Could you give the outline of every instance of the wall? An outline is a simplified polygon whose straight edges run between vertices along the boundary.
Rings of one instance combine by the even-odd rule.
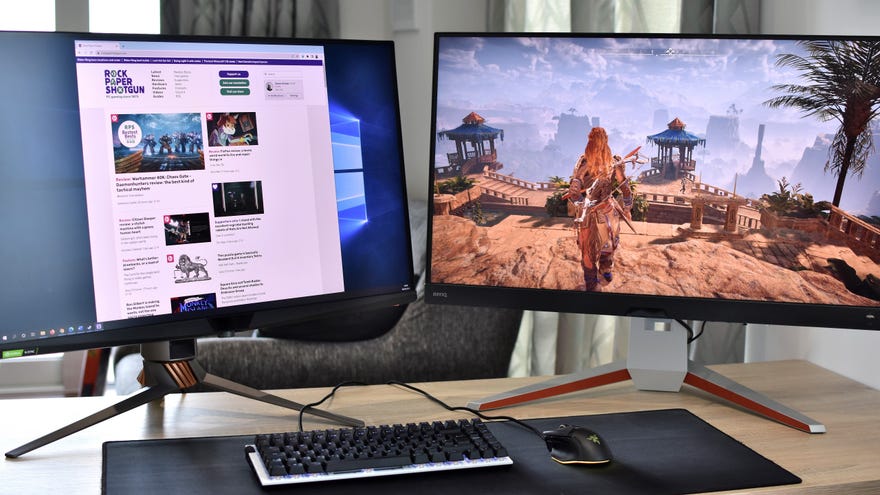
[[[89,5],[88,0],[55,0],[56,31],[78,31],[89,32]]]
[[[825,368],[880,390],[880,362],[877,358],[877,353],[880,348],[880,331],[763,325],[750,324],[747,329],[745,358],[747,362],[787,359],[805,359]]]
[[[876,0],[764,0],[761,4],[761,29],[763,33],[786,34],[826,34],[849,35],[880,35],[877,22],[880,6]]]
[[[880,331],[868,331],[760,325],[749,325],[747,332],[746,360],[754,361],[798,358],[807,360],[880,390],[880,361],[877,357],[877,352],[880,348]],[[880,16],[880,2],[869,0],[766,0],[762,2],[761,17],[761,30],[766,33],[789,34],[828,34],[879,35],[880,31],[877,21]]]

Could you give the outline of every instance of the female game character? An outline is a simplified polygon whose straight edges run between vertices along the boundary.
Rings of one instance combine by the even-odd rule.
[[[577,242],[582,254],[582,263],[586,291],[595,291],[600,281],[599,274],[608,282],[612,281],[613,256],[620,242],[620,222],[622,218],[629,223],[633,201],[632,192],[624,172],[625,162],[637,160],[637,149],[625,159],[614,157],[608,144],[608,138],[604,128],[596,127],[590,131],[584,153],[579,158],[570,181],[570,187],[567,197],[576,207],[575,225],[577,232]],[[619,190],[622,198],[622,206],[613,195]]]
[[[236,124],[238,119],[236,115],[230,114],[220,114],[214,128],[209,137],[209,146],[223,146],[249,144],[253,139],[252,135],[248,133],[240,137],[232,137],[236,132]]]

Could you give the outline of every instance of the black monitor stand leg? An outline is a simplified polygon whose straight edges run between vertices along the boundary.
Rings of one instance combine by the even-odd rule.
[[[209,387],[279,406],[299,411],[303,409],[304,405],[207,373],[192,356],[172,361],[156,361],[148,359],[145,345],[141,347],[144,358],[144,369],[141,381],[147,386],[133,396],[7,452],[5,457],[14,458],[118,415],[163,397],[201,383]],[[356,427],[364,426],[364,422],[357,419],[332,413],[320,409],[308,408],[309,413],[343,425]]]
[[[286,408],[299,411],[303,409],[304,405],[278,396],[267,393],[209,373],[204,373],[200,381],[200,383],[212,388],[223,391]],[[309,408],[307,412],[312,415],[321,417],[342,425],[354,427],[361,427],[366,424],[361,420],[315,408]],[[199,365],[196,363],[192,363],[194,367]]]

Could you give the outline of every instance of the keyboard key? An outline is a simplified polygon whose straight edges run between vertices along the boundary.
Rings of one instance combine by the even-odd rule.
[[[356,471],[366,469],[374,469],[396,467],[413,464],[410,455],[402,455],[400,456],[372,457],[368,457],[350,460],[332,461],[327,463],[326,468],[326,472],[337,472]]]

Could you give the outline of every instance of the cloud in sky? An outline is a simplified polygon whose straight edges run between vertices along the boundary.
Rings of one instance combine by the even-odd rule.
[[[583,108],[601,103],[603,95],[595,93],[595,88],[616,77],[661,99],[658,103],[673,106],[680,100],[689,100],[711,112],[722,112],[739,97],[756,99],[755,88],[764,88],[764,99],[770,97],[769,86],[791,76],[774,67],[775,54],[796,50],[794,43],[786,40],[744,40],[589,38],[469,38],[444,41],[439,53],[441,96],[464,97],[485,108],[517,102],[526,104],[540,102],[548,106],[568,108],[571,101],[580,100]],[[608,102],[624,111],[630,110],[627,101]],[[756,100],[736,102],[741,107],[762,103]]]
[[[790,160],[797,160],[804,147],[810,145],[820,130],[831,132],[832,126],[801,117],[791,109],[771,110],[762,103],[775,95],[771,88],[774,84],[795,79],[795,73],[775,66],[776,57],[782,53],[803,53],[792,40],[595,37],[443,37],[438,52],[438,129],[455,127],[469,111],[476,111],[500,128],[506,123],[527,123],[542,135],[535,138],[549,140],[556,123],[552,118],[575,108],[577,114],[600,118],[603,126],[628,136],[645,136],[664,130],[653,127],[654,110],[665,109],[671,118],[677,116],[686,122],[691,133],[704,134],[710,115],[724,115],[732,104],[743,111],[741,122],[756,126],[758,122],[781,122],[792,128],[802,127],[803,143],[791,143],[791,133],[785,138]],[[749,140],[756,130],[743,128],[741,135]],[[765,136],[766,146],[773,146],[774,136]]]

